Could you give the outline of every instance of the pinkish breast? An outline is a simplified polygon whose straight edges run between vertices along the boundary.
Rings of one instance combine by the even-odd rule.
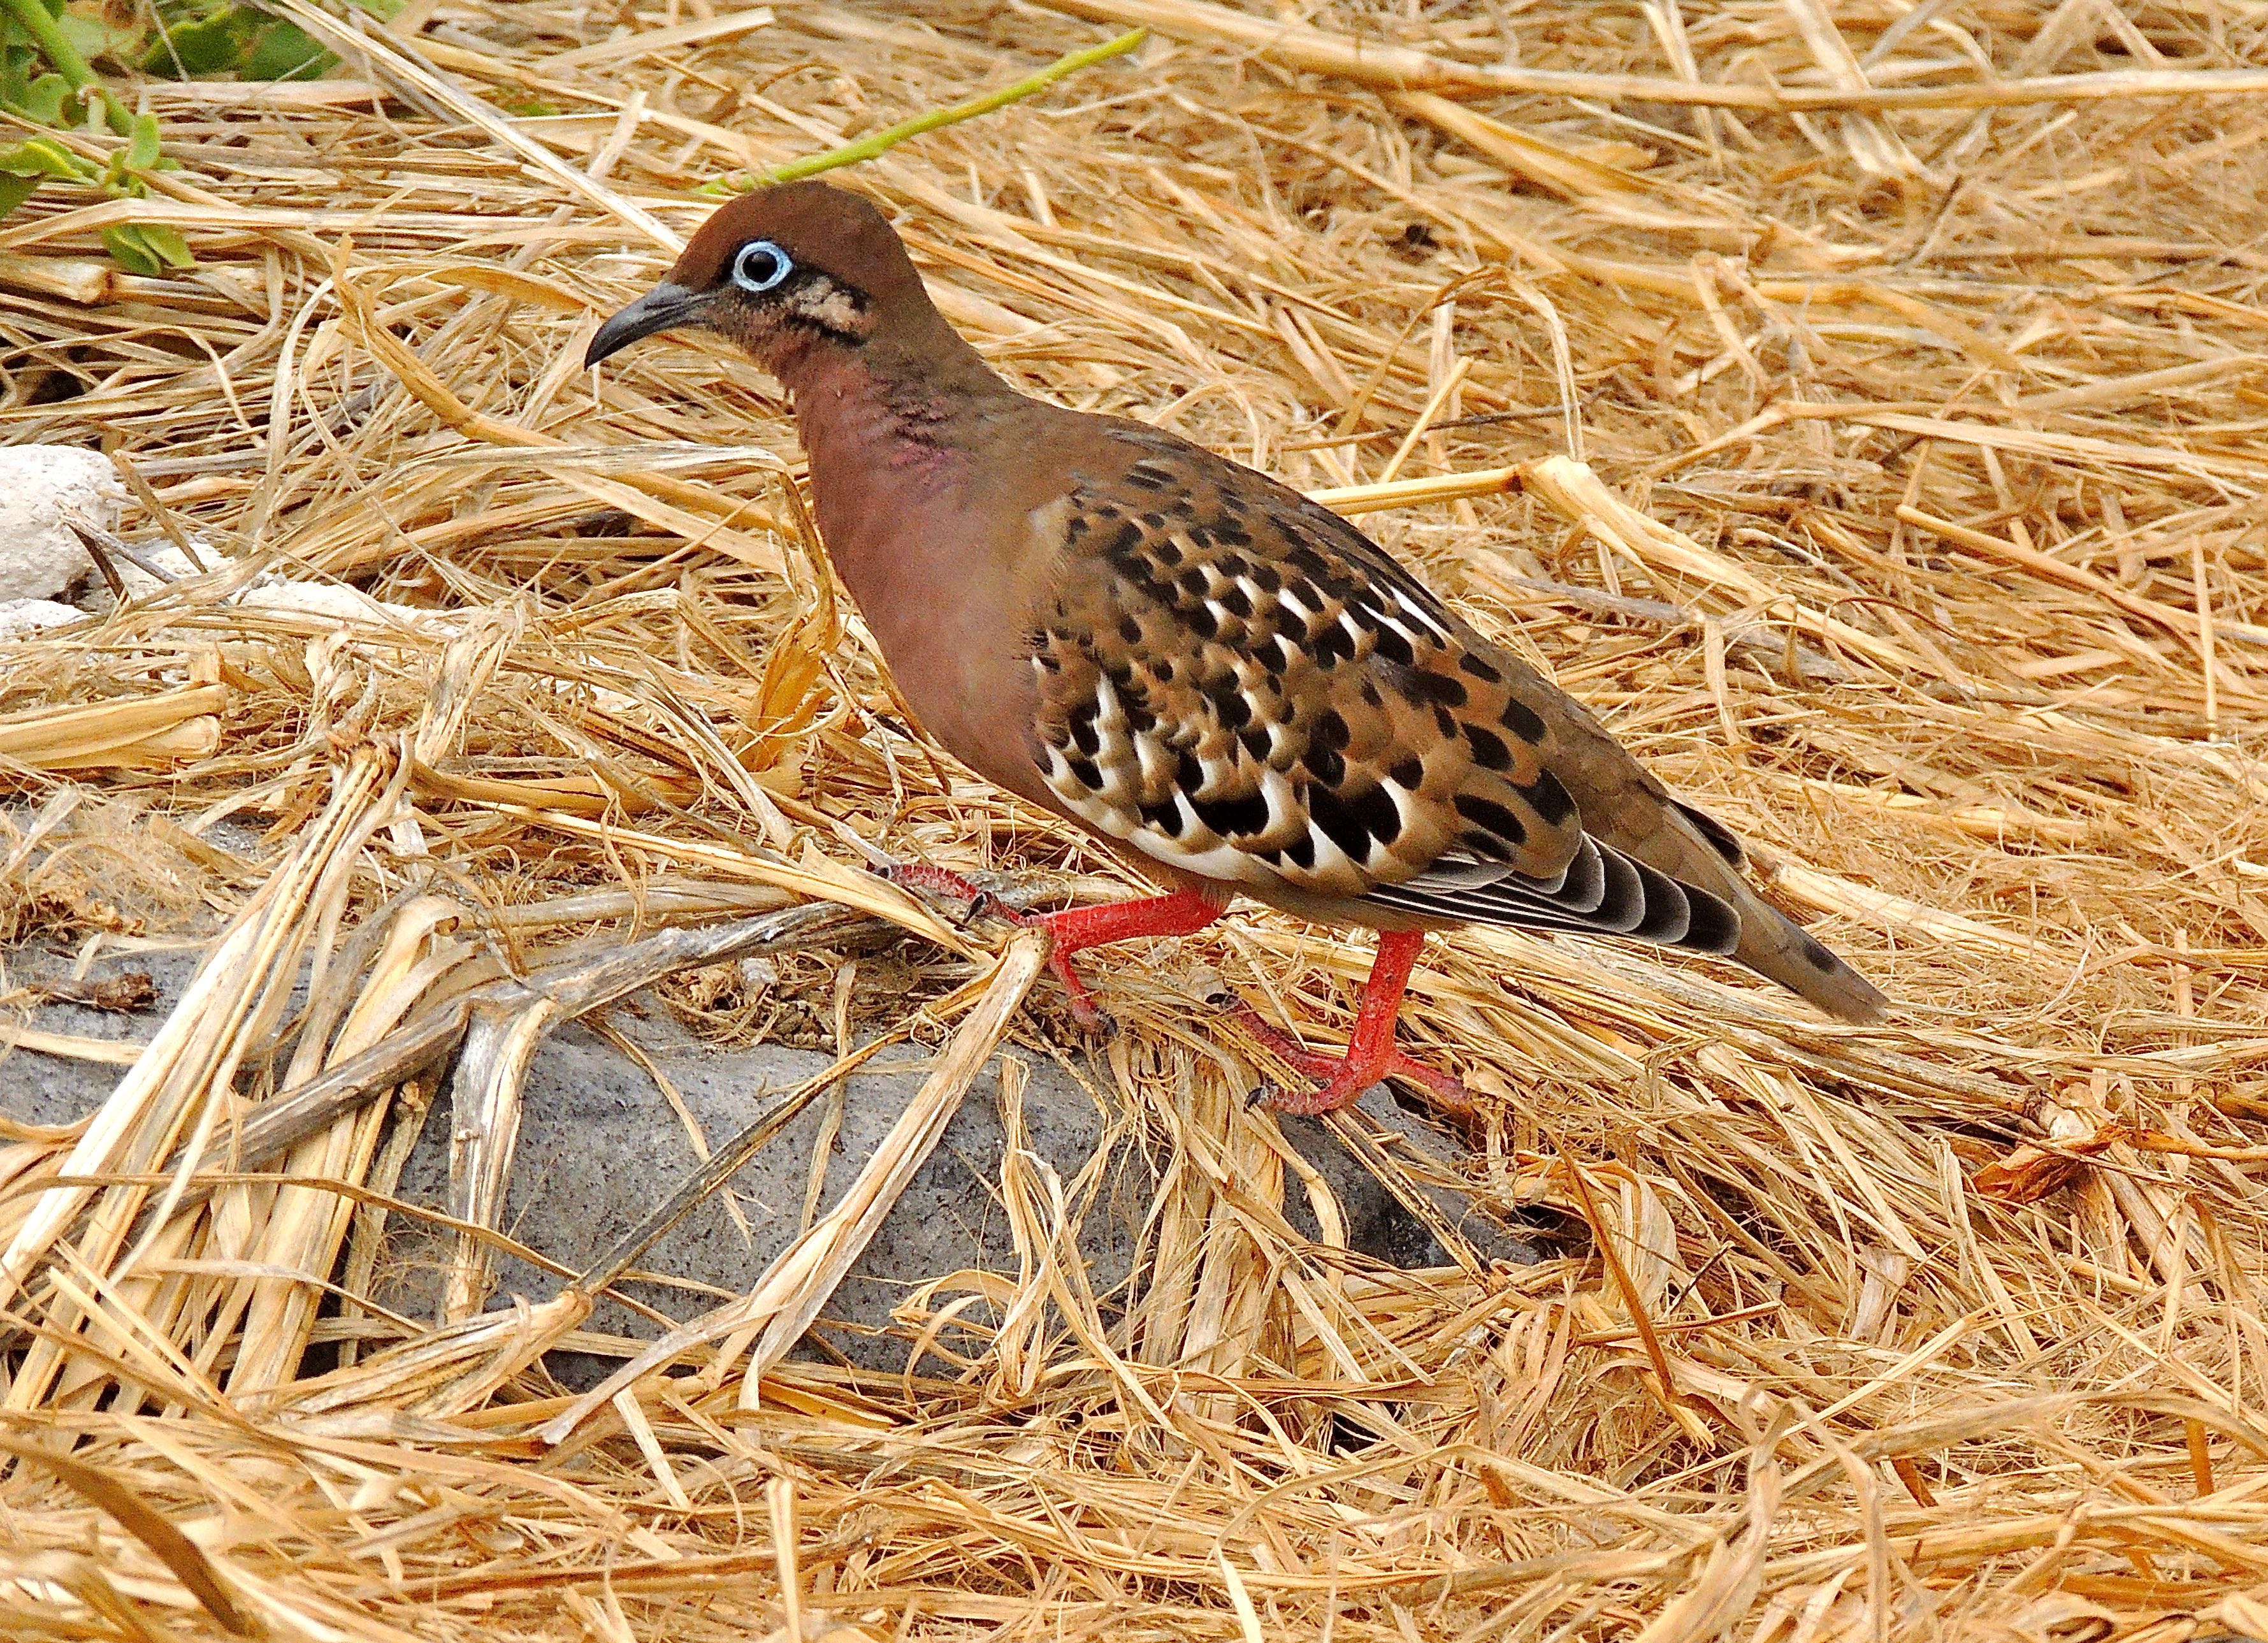
[[[856,359],[830,353],[792,380],[800,433],[809,461],[815,517],[829,560],[878,642],[899,691],[932,736],[982,776],[1026,797],[1045,792],[1025,739],[1034,717],[1034,690],[1022,638],[1027,599],[1012,572],[1023,557],[1027,511],[985,483],[987,465],[978,456],[987,423],[1022,402],[1003,387],[990,404],[917,383],[878,383]]]

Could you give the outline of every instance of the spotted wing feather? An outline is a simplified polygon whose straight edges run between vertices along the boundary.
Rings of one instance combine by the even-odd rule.
[[[1124,463],[1070,496],[1058,578],[1029,638],[1040,704],[1035,748],[1049,790],[1076,815],[1156,859],[1210,878],[1358,900],[1423,917],[1631,934],[1645,939],[1723,949],[1739,928],[1731,908],[1587,833],[1583,807],[1552,764],[1553,717],[1565,699],[1532,671],[1480,639],[1418,582],[1344,520],[1291,491],[1152,430],[1126,428],[1113,442]]]

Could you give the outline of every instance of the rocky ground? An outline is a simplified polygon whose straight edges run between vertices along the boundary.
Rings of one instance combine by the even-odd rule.
[[[571,1023],[546,1039],[531,1065],[504,1228],[522,1244],[572,1272],[586,1269],[680,1187],[699,1164],[688,1126],[645,1067],[595,1033]],[[891,1313],[920,1282],[963,1269],[1015,1272],[1018,1257],[995,1194],[1005,1144],[996,1075],[981,1079],[834,1299],[806,1349],[895,1372],[906,1367],[906,1330],[892,1330]],[[628,1284],[627,1292],[666,1315],[684,1318],[747,1289],[804,1226],[815,1155],[831,1103],[814,1101],[732,1181],[658,1242],[637,1264],[674,1281]],[[1080,1240],[1094,1290],[1103,1294],[1128,1282],[1153,1160],[1112,1127],[1099,1099],[1057,1062],[1027,1054],[1023,1112],[1029,1145],[1068,1183],[1108,1144],[1113,1152]],[[675,1090],[711,1147],[748,1124],[765,1094],[807,1079],[829,1062],[820,1051],[769,1046],[724,1051],[695,1037],[659,999],[637,998],[610,1013],[609,1026],[636,1043]],[[146,950],[99,961],[83,981],[120,1009],[50,998],[17,1020],[51,1033],[145,1043],[197,966],[197,948]],[[1284,1131],[1331,1186],[1357,1252],[1403,1267],[1440,1264],[1447,1258],[1428,1231],[1318,1122],[1285,1117]],[[847,1081],[816,1206],[823,1210],[872,1153],[926,1073],[926,1061],[912,1050],[873,1063]],[[0,1116],[40,1125],[70,1124],[95,1109],[117,1081],[119,1066],[18,1050],[0,1058]],[[373,1289],[382,1305],[415,1317],[433,1312],[447,1240],[429,1223],[397,1212]],[[439,1211],[449,1189],[449,1100],[445,1086],[402,1168],[397,1195],[409,1205]],[[532,1264],[499,1260],[492,1306],[554,1294],[563,1280]],[[1443,1210],[1484,1255],[1521,1260],[1528,1251],[1453,1198]],[[2,955],[17,986],[69,976],[68,955],[33,947]],[[1437,1155],[1448,1144],[1373,1090],[1365,1105]],[[651,1337],[654,1323],[610,1301],[593,1317],[593,1331]],[[569,1384],[589,1384],[611,1364],[585,1354],[558,1354],[551,1367]],[[1285,1203],[1290,1219],[1313,1235],[1316,1223],[1297,1187]]]

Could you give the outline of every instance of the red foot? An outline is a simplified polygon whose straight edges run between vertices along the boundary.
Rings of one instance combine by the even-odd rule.
[[[990,912],[1021,927],[1040,926],[1053,938],[1049,964],[1067,993],[1074,1019],[1084,1030],[1100,1031],[1108,1023],[1071,959],[1086,948],[1136,938],[1183,935],[1202,929],[1221,917],[1226,906],[1193,889],[1151,898],[1037,914],[1010,909],[961,876],[929,864],[915,863],[893,866],[885,876],[906,888],[968,901],[970,918]]]
[[[946,899],[959,900],[969,903],[968,916],[973,917],[990,909],[996,898],[963,876],[932,864],[921,862],[893,862],[880,875],[902,888]]]
[[[1425,941],[1424,932],[1381,932],[1377,955],[1359,1002],[1354,1032],[1344,1057],[1312,1051],[1241,1005],[1237,1012],[1248,1031],[1304,1076],[1322,1080],[1314,1090],[1269,1092],[1266,1103],[1277,1111],[1314,1116],[1344,1108],[1384,1078],[1397,1078],[1421,1089],[1440,1106],[1462,1115],[1473,1109],[1461,1079],[1415,1060],[1395,1048],[1392,1035],[1410,974]]]

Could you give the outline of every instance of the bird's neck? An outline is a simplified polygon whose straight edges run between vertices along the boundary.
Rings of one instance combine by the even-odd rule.
[[[1024,521],[1034,505],[1022,458],[1049,409],[1013,391],[968,348],[901,352],[871,342],[862,348],[819,350],[784,365],[809,464],[814,512],[829,562],[858,607],[906,703],[924,727],[991,780],[1044,804],[1035,766],[1014,740],[999,736],[1004,690],[1028,679],[1028,669],[1009,666],[1025,613],[1017,571],[1032,534]]]
[[[937,519],[966,505],[984,430],[1005,410],[1025,402],[939,318],[935,335],[917,337],[913,347],[881,336],[856,346],[822,338],[804,342],[771,362],[792,396],[806,456],[819,527],[836,570],[862,603],[877,581],[902,579],[938,535]]]

